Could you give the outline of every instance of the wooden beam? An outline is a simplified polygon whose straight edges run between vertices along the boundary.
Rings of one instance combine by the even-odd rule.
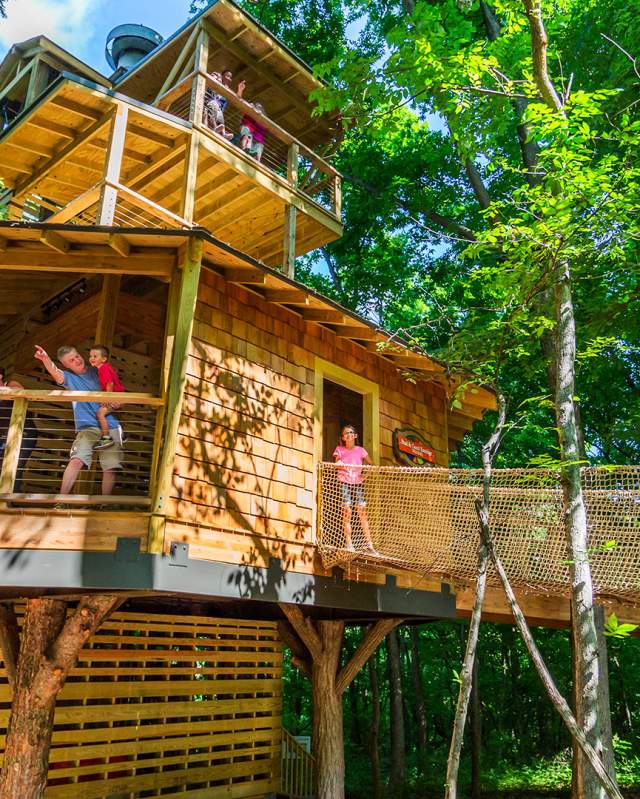
[[[346,324],[338,324],[335,331],[337,335],[347,338],[358,340],[376,340],[379,335],[377,331],[371,328],[363,326],[358,326]]]
[[[119,401],[131,404],[153,407],[160,407],[163,403],[162,398],[144,392],[106,392],[70,391],[59,389],[46,390],[36,389],[13,389],[3,392],[4,398],[9,397],[15,399],[33,400],[39,402],[63,402],[67,403],[82,402],[95,402],[98,396],[106,401]]]
[[[130,134],[155,143],[168,148],[172,148],[175,146],[176,140],[170,137],[161,134],[131,122],[128,129]],[[156,123],[160,121],[156,117],[154,120]],[[163,120],[165,125],[170,123]],[[139,108],[135,111],[139,113]]]
[[[94,186],[77,197],[60,210],[55,213],[47,219],[47,223],[64,223],[85,211],[96,203],[100,197],[101,183],[99,183]]]
[[[48,65],[39,57],[34,58],[34,66],[31,72],[30,78],[25,99],[25,107],[30,106],[42,93],[46,88],[48,83],[49,73]]]
[[[121,275],[104,275],[99,302],[99,309],[95,335],[95,342],[107,347],[112,348],[115,330],[121,281]]]
[[[0,476],[0,494],[10,493],[13,488],[17,474],[23,433],[26,417],[28,401],[17,397],[14,401],[9,426],[6,437],[6,444]],[[0,501],[0,507],[6,507],[6,502]]]
[[[266,274],[259,270],[238,268],[236,269],[224,269],[224,278],[229,282],[251,285],[266,285]]]
[[[166,150],[164,149],[156,153],[145,165],[133,170],[126,172],[122,181],[135,190],[152,182],[157,178],[163,175],[179,163],[184,162],[184,157],[183,152],[187,144],[182,143],[174,149]]]
[[[96,257],[83,256],[83,250],[70,250],[66,255],[44,251],[27,249],[20,247],[8,247],[6,251],[0,254],[0,266],[18,271],[52,272],[90,274],[134,274],[154,276],[166,280],[170,278],[175,261],[175,254],[138,254],[127,257],[118,256],[114,254]]]
[[[138,205],[154,214],[160,218],[182,227],[190,228],[191,224],[182,217],[169,211],[151,200],[121,184],[113,184],[116,189],[130,199],[133,205]]]
[[[117,234],[109,234],[107,241],[109,247],[123,257],[129,257],[131,246],[123,234]]]
[[[189,117],[189,121],[193,123],[195,120],[199,124],[203,124],[204,110],[204,104],[206,85],[206,77],[208,66],[209,42],[209,37],[201,22],[199,29],[198,37],[195,49],[195,67],[196,75],[193,81]]]
[[[61,254],[66,254],[70,248],[70,242],[57,232],[49,230],[44,232],[40,237],[40,241],[50,248]]]
[[[314,322],[339,323],[343,322],[345,317],[343,313],[337,310],[318,308],[305,308],[300,312],[305,320]]]
[[[0,236],[0,252],[4,252],[7,248],[8,244],[8,240],[5,236]]]
[[[295,274],[296,242],[296,216],[297,212],[295,206],[289,204],[285,207],[284,216],[283,264],[282,265],[283,272],[290,278],[294,278]]]
[[[108,147],[106,151],[103,175],[103,184],[96,214],[96,223],[100,225],[112,225],[114,220],[116,208],[118,190],[115,186],[120,178],[128,118],[128,107],[122,103],[117,103],[115,113],[111,120]]]
[[[185,166],[183,175],[182,194],[180,206],[180,215],[189,223],[193,223],[195,206],[196,190],[198,175],[198,163],[199,155],[200,135],[197,130],[192,130],[190,135]]]
[[[309,305],[310,301],[308,296],[302,289],[279,289],[275,290],[269,290],[265,292],[265,299],[269,302],[280,304]]]
[[[155,482],[155,490],[152,504],[148,546],[150,552],[161,553],[163,548],[167,504],[171,488],[173,469],[186,377],[187,358],[193,326],[203,251],[203,241],[190,236],[188,242],[182,267],[173,279],[180,279],[180,287],[177,302],[177,310],[166,407],[165,429]]]
[[[185,58],[189,55],[199,31],[199,25],[194,25],[193,29],[186,41],[162,86],[151,104],[156,105],[161,97],[172,86],[175,79],[185,62]]]
[[[17,198],[25,194],[81,146],[85,144],[91,138],[98,134],[109,122],[113,114],[113,108],[107,112],[85,130],[79,132],[75,138],[60,150],[56,151],[56,155],[34,171],[31,171],[29,177],[17,183],[14,195]]]
[[[52,505],[60,503],[67,505],[77,505],[100,506],[112,504],[118,505],[147,507],[150,503],[150,498],[142,496],[101,495],[57,494],[20,494],[10,493],[8,494],[0,494],[0,501],[24,502],[33,505],[39,504],[44,505]]]
[[[19,69],[15,76],[4,89],[0,93],[0,100],[7,96],[14,87],[27,75],[31,72],[34,67],[36,59],[32,59],[25,67]]]

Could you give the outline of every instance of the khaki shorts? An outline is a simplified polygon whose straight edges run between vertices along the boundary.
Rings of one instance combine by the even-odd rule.
[[[87,468],[91,467],[94,454],[97,454],[102,471],[121,469],[123,459],[122,440],[122,429],[119,425],[117,428],[110,428],[110,435],[114,442],[114,446],[94,453],[93,446],[101,436],[99,427],[85,428],[78,432],[70,450],[70,457],[80,459]]]

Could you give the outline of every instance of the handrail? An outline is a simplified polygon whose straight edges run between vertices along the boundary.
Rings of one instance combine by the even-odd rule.
[[[157,397],[147,393],[131,392],[105,392],[97,391],[93,392],[58,390],[0,389],[0,399],[23,399],[35,401],[76,402],[115,402],[121,404],[137,404],[160,408],[165,402],[161,397]]]
[[[291,799],[315,799],[315,768],[316,764],[315,757],[308,752],[286,729],[282,728],[281,743],[282,760],[281,793]]]

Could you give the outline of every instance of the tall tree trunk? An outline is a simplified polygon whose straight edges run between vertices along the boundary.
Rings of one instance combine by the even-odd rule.
[[[593,748],[602,756],[602,744],[599,697],[600,669],[594,611],[593,588],[589,561],[587,520],[580,474],[580,451],[574,405],[575,383],[575,356],[576,338],[569,264],[562,263],[557,266],[555,286],[556,314],[556,391],[555,402],[562,468],[563,505],[568,554],[570,562],[571,586],[572,633],[576,665],[574,672],[575,686],[576,719]],[[602,787],[581,753],[577,753],[574,787],[581,799],[601,799],[604,795]]]
[[[49,751],[53,726],[56,695],[40,696],[34,693],[34,683],[41,661],[62,628],[66,612],[66,601],[47,599],[29,599],[26,607],[12,704],[4,755],[4,765],[0,779],[0,798],[5,799],[37,799],[43,795],[47,780]]]
[[[390,693],[390,733],[391,739],[390,774],[388,788],[389,796],[393,799],[400,799],[406,795],[406,774],[405,741],[402,689],[398,640],[396,630],[388,634],[386,640]]]
[[[411,668],[413,685],[414,701],[414,708],[417,730],[418,762],[424,767],[426,763],[428,751],[428,735],[427,718],[421,673],[419,649],[419,629],[415,626],[410,626],[411,646]]]
[[[342,666],[340,665],[344,628],[344,621],[315,621],[305,615],[297,605],[280,604],[281,609],[289,623],[280,623],[280,633],[293,652],[292,663],[311,679],[313,707],[313,737],[317,776],[317,799],[344,799],[344,779],[345,773],[342,699],[347,688],[384,637],[400,623],[402,619],[382,619],[369,627],[349,661]]]
[[[19,643],[19,651],[15,657],[16,669],[2,772],[0,776],[0,799],[41,799],[46,785],[49,755],[56,699],[70,671],[76,665],[81,648],[120,601],[115,595],[96,595],[82,597],[74,613],[67,619],[67,602],[51,598],[28,599]]]
[[[342,695],[336,691],[336,676],[339,667],[344,629],[344,621],[319,621],[317,625],[323,647],[322,657],[314,658],[311,673],[313,708],[313,745],[317,765],[318,795],[321,799],[341,799],[344,795],[344,778],[345,774]]]
[[[481,721],[480,706],[478,684],[478,659],[476,655],[473,664],[473,668],[469,711],[470,721],[470,735],[471,743],[470,747],[471,757],[471,780],[470,793],[471,799],[480,799],[481,795]]]
[[[372,777],[372,789],[373,799],[381,799],[382,795],[382,790],[381,773],[379,751],[379,736],[381,712],[380,707],[380,695],[377,668],[376,656],[375,654],[368,660],[368,670],[371,689],[372,707],[370,732],[369,739],[369,750],[371,763]]]

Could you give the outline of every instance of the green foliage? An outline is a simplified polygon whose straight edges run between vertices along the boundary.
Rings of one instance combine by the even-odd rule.
[[[615,613],[611,613],[606,622],[605,629],[605,635],[609,637],[621,638],[625,638],[629,637],[631,633],[638,629],[638,625],[625,623],[620,624]]]

